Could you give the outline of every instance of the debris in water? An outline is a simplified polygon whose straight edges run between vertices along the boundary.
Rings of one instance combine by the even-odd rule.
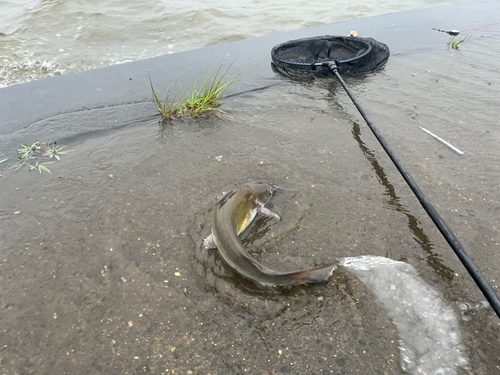
[[[403,372],[413,374],[434,373],[459,374],[460,369],[468,367],[468,360],[461,340],[460,327],[455,310],[450,306],[439,291],[435,289],[420,277],[416,269],[408,263],[381,257],[369,256],[342,258],[339,263],[355,274],[366,287],[371,290],[388,312],[394,325],[398,328],[401,357],[401,365]],[[389,362],[394,362],[395,358],[390,358]]]
[[[433,137],[437,139],[458,153],[463,155],[465,153],[446,141],[428,130],[424,128],[420,127],[423,131],[427,133]]]
[[[432,30],[436,30],[437,31],[446,33],[452,36],[455,36],[460,34],[460,31],[456,30],[445,30],[434,28],[432,28]]]

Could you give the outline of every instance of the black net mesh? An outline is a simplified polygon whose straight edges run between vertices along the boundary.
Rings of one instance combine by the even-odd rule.
[[[332,74],[329,67],[314,65],[336,61],[339,73],[343,75],[350,75],[369,72],[381,68],[386,62],[390,54],[389,49],[386,45],[371,38],[332,36],[321,36],[290,41],[276,46],[272,50],[272,67],[275,72],[291,78],[298,78],[310,76],[317,76],[324,77]]]

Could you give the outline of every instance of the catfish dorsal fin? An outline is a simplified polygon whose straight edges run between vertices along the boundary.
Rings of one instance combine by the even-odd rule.
[[[218,201],[215,205],[217,206],[218,205],[226,203],[229,200],[237,193],[237,190],[235,189],[224,194]]]

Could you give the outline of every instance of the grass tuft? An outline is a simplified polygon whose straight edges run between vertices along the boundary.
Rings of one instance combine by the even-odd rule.
[[[464,37],[460,37],[457,35],[450,37],[447,43],[452,49],[459,49],[460,44],[464,43],[466,41],[472,37],[471,35],[468,35]]]
[[[44,171],[50,174],[52,172],[45,165],[53,163],[52,159],[60,160],[60,155],[66,154],[74,150],[64,150],[66,146],[56,146],[56,141],[54,140],[49,143],[37,142],[30,146],[21,144],[21,149],[16,150],[19,161],[11,168],[18,170],[25,165],[29,167],[29,171],[34,170],[38,170],[40,174]]]
[[[177,117],[185,113],[185,109],[183,103],[185,100],[186,96],[180,100],[175,97],[171,102],[169,93],[166,99],[163,103],[159,99],[155,91],[150,76],[149,79],[152,91],[155,106],[158,111],[164,119],[172,119]]]
[[[207,73],[203,84],[199,85],[197,81],[192,90],[188,92],[179,100],[176,98],[170,101],[168,93],[166,100],[162,103],[159,99],[155,91],[150,76],[149,78],[155,107],[162,116],[164,120],[171,120],[179,117],[183,115],[189,115],[193,117],[197,117],[203,114],[215,113],[220,112],[220,106],[222,102],[227,95],[228,88],[234,83],[238,76],[232,78],[229,74],[229,70],[233,64],[231,64],[223,72],[221,65],[213,78]]]

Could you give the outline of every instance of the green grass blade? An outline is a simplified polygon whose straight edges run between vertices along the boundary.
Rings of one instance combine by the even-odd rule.
[[[39,163],[38,168],[41,175],[42,170],[43,170],[49,173],[50,175],[51,173],[51,171],[46,167],[42,164],[40,164]]]
[[[157,109],[160,113],[160,114],[164,114],[162,112],[162,105],[158,97],[157,96],[153,86],[151,78],[149,74],[150,73],[148,73],[150,84],[152,91],[152,93],[155,105]]]

